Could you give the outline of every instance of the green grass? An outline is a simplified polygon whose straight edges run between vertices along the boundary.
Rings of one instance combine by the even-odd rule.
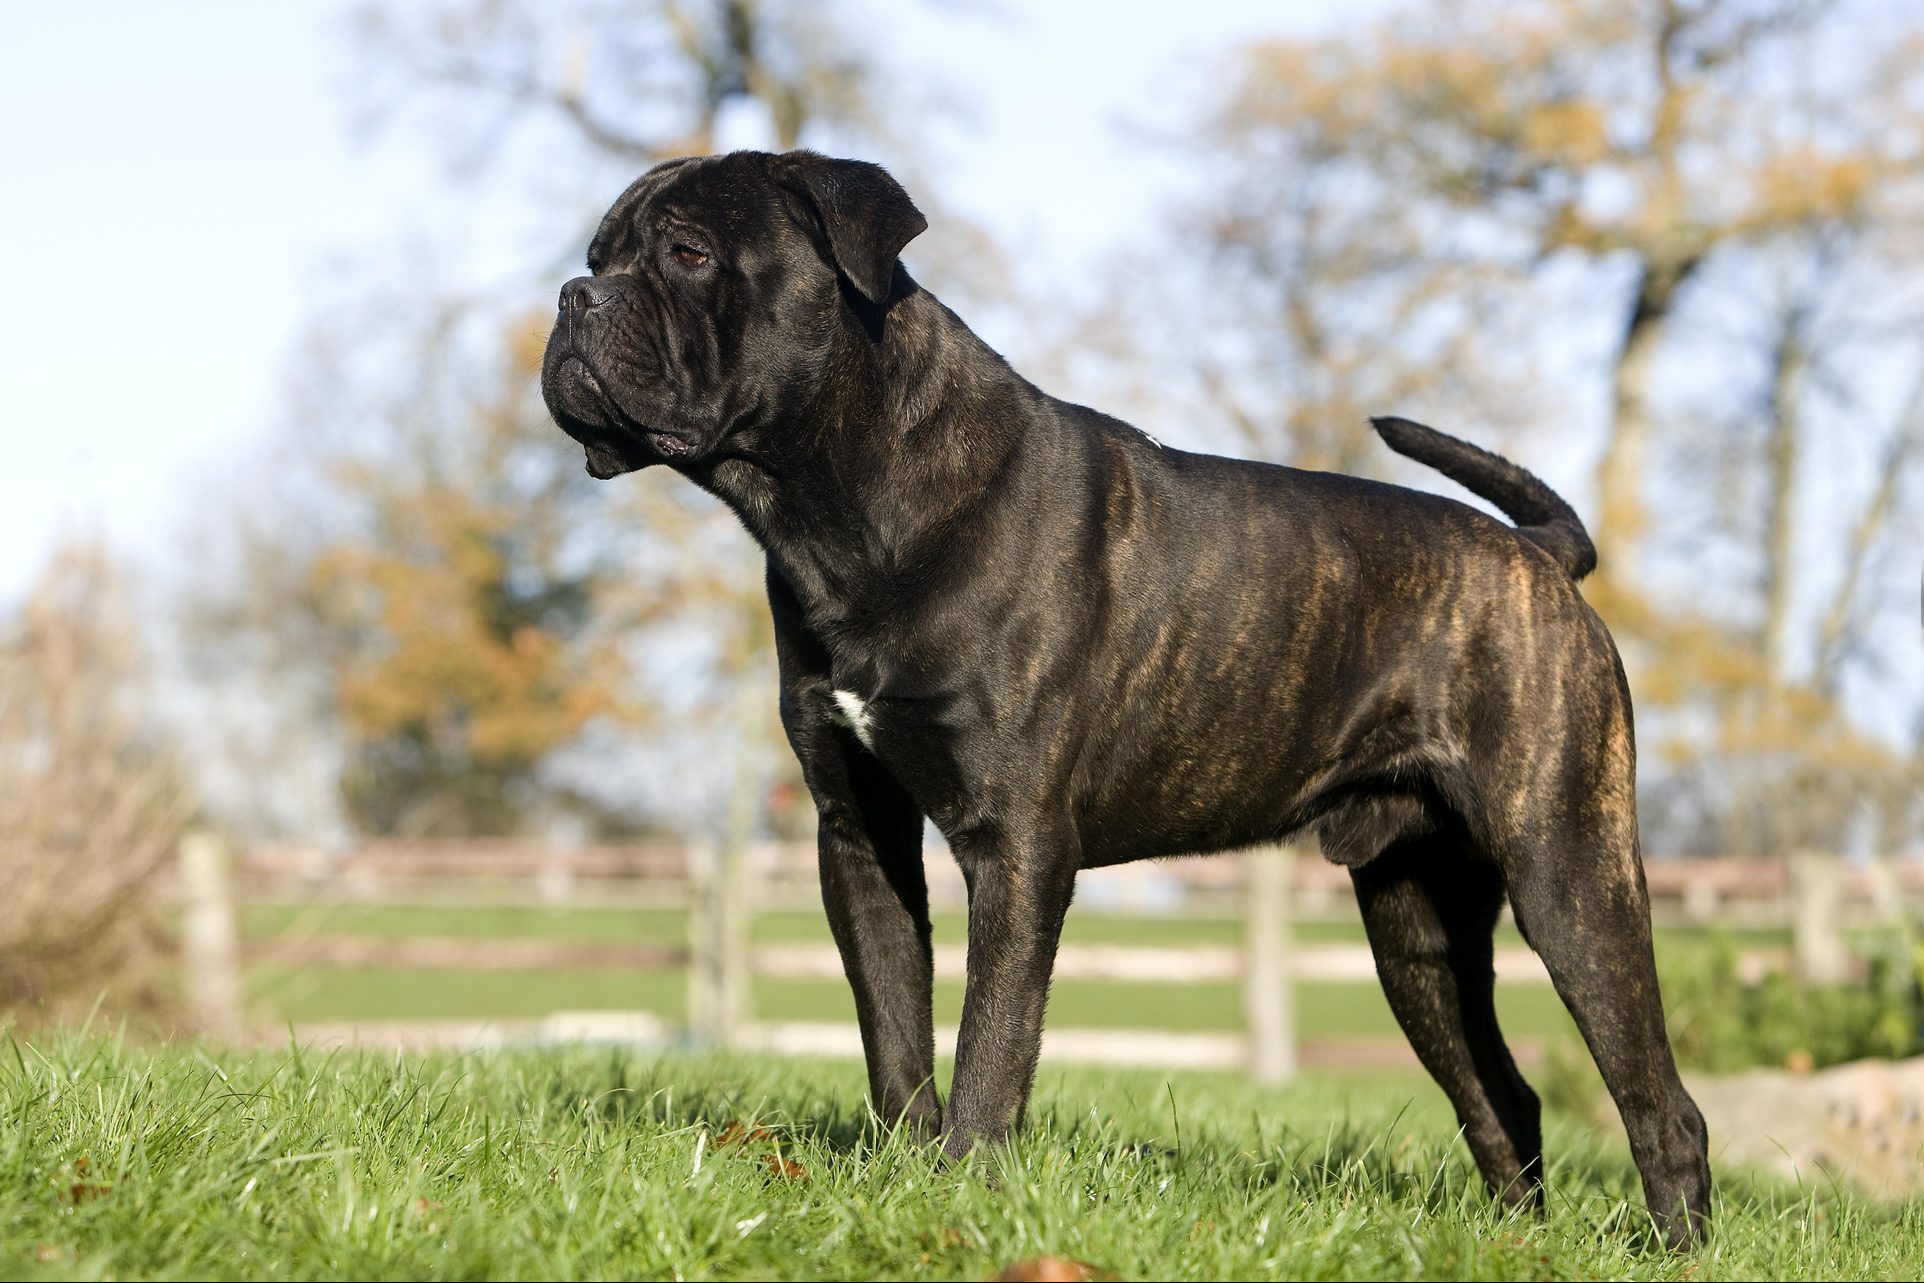
[[[676,944],[686,940],[686,916],[681,910],[491,905],[487,906],[318,904],[313,906],[255,905],[243,913],[243,930],[250,938],[313,934],[394,938],[414,936],[539,939],[585,942]],[[1069,918],[1063,939],[1069,943],[1155,946],[1234,945],[1240,937],[1240,925],[1230,918],[1186,916],[1128,916],[1078,912]],[[763,943],[830,943],[831,936],[821,910],[781,910],[759,913],[753,918],[753,939]],[[1363,942],[1360,923],[1319,922],[1300,925],[1298,937],[1315,942]],[[934,927],[937,940],[959,943],[966,939],[966,918],[960,913],[935,914]]]
[[[683,973],[555,969],[476,972],[362,968],[297,971],[261,967],[249,975],[253,1004],[265,1022],[536,1018],[558,1010],[641,1009],[675,1022],[682,1017],[687,992]],[[1228,1031],[1242,1027],[1241,996],[1235,985],[1213,983],[1179,985],[1062,981],[1051,988],[1050,1019],[1054,1027]],[[1398,1027],[1375,983],[1315,984],[1298,985],[1298,1027],[1305,1036],[1398,1036]],[[755,981],[754,1015],[765,1020],[854,1021],[855,1012],[848,984],[836,979],[761,979]],[[1548,986],[1513,986],[1500,989],[1499,1004],[1506,1031],[1521,1037],[1561,1036],[1572,1030],[1567,1015]],[[963,990],[960,980],[943,980],[935,988],[936,1018],[953,1026],[960,1018]]]
[[[558,968],[477,972],[380,968],[337,968],[302,970],[255,968],[248,976],[251,1005],[267,1025],[285,1021],[379,1021],[412,1019],[470,1020],[537,1018],[559,1010],[642,1010],[679,1022],[685,1009],[687,981],[683,971],[620,971]]]
[[[374,968],[289,970],[259,966],[249,977],[253,1006],[264,1021],[533,1018],[561,1009],[644,1009],[675,1021],[685,1011],[686,981],[679,972],[625,972],[561,969],[470,972]],[[675,910],[331,905],[309,908],[255,906],[246,912],[243,925],[250,939],[311,935],[678,943],[686,938],[686,917]],[[1052,989],[1051,1020],[1057,1026],[1221,1031],[1241,1028],[1240,990],[1232,984],[1172,985],[1061,981]],[[1087,913],[1071,916],[1064,938],[1069,942],[1166,946],[1235,944],[1240,929],[1233,920],[1199,917],[1127,917]],[[1398,1028],[1376,984],[1299,985],[1299,1027],[1305,1036],[1398,1036]],[[841,980],[760,978],[754,986],[754,1014],[763,1019],[853,1021],[855,1012],[848,988]],[[1572,1026],[1548,988],[1513,986],[1499,994],[1506,1029],[1521,1037],[1566,1037]],[[753,934],[761,943],[829,942],[827,927],[820,911],[783,911],[757,915]],[[1298,927],[1299,938],[1316,943],[1363,943],[1360,924],[1321,921]],[[936,989],[937,1018],[951,1024],[959,1019],[962,997],[960,982],[943,982]],[[940,915],[936,923],[937,940],[959,942],[967,937],[961,915]]]
[[[1214,1076],[1044,1071],[1028,1129],[1013,1147],[956,1171],[896,1138],[878,1139],[866,1124],[858,1066],[837,1063],[646,1055],[596,1048],[420,1058],[282,1053],[213,1057],[193,1048],[141,1052],[108,1040],[72,1038],[15,1050],[0,1068],[0,1267],[11,1277],[84,1278],[983,1278],[1013,1259],[1045,1253],[1083,1259],[1127,1278],[1913,1277],[1924,1254],[1924,1210],[1882,1210],[1827,1189],[1801,1191],[1722,1171],[1715,1238],[1700,1256],[1672,1257],[1653,1247],[1625,1154],[1568,1122],[1552,1120],[1548,1216],[1502,1215],[1486,1202],[1435,1090],[1404,1080],[1313,1081],[1277,1092]],[[773,1127],[775,1141],[718,1149],[716,1129],[737,1119]],[[759,1155],[775,1146],[806,1178],[776,1178]]]
[[[486,939],[545,939],[578,942],[676,944],[686,940],[686,917],[682,910],[498,905],[476,906],[452,905],[319,903],[311,905],[249,905],[242,914],[243,932],[252,939],[308,935],[398,937],[429,936]],[[1194,945],[1232,946],[1240,939],[1241,925],[1231,918],[1194,915],[1119,914],[1077,909],[1068,916],[1063,937],[1066,943],[1176,947]],[[765,911],[753,917],[753,939],[763,943],[828,943],[831,939],[823,912],[812,908]],[[1294,935],[1306,943],[1364,943],[1360,921],[1343,918],[1298,923]],[[1659,929],[1659,952],[1700,950],[1711,933],[1710,928],[1681,926]],[[1747,948],[1787,945],[1788,932],[1771,928],[1721,928],[1717,933]],[[936,940],[959,944],[966,939],[966,917],[957,912],[934,915]],[[1498,931],[1499,945],[1519,946],[1523,943],[1512,926]]]

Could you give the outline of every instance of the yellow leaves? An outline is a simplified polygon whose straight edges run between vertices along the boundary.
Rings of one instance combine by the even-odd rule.
[[[502,763],[538,760],[576,736],[590,719],[614,708],[598,673],[584,674],[562,639],[532,623],[521,623],[504,636],[482,615],[480,585],[449,575],[450,584],[468,589],[465,595],[424,583],[420,597],[383,593],[378,644],[351,658],[339,680],[340,705],[351,727],[369,739],[415,730],[443,751]],[[377,567],[369,582],[427,579],[424,567]]]
[[[1607,112],[1603,104],[1583,99],[1530,103],[1524,111],[1521,133],[1523,145],[1529,151],[1558,165],[1587,166],[1603,161],[1610,153]]]
[[[1604,58],[1627,36],[1620,23],[1593,23],[1578,5],[1541,4],[1404,15],[1363,35],[1312,41],[1269,41],[1249,47],[1211,128],[1218,139],[1244,144],[1263,135],[1289,139],[1298,159],[1376,166],[1418,198],[1427,195],[1478,206],[1506,191],[1531,191],[1544,170],[1581,171],[1622,161],[1610,127],[1629,97],[1618,81],[1584,75],[1577,47]]]
[[[1600,253],[1616,247],[1617,236],[1614,229],[1603,227],[1585,217],[1574,201],[1565,201],[1553,210],[1545,226],[1543,245],[1546,252],[1565,249],[1572,249],[1591,254]]]
[[[1719,729],[1712,748],[1717,756],[1726,758],[1737,755],[1778,755],[1797,764],[1802,771],[1880,772],[1898,768],[1904,759],[1890,747],[1842,728],[1822,728],[1805,718],[1784,715],[1787,711],[1780,706],[1767,709],[1765,716],[1752,720],[1730,718]]]
[[[1441,45],[1392,39],[1381,46],[1375,71],[1387,90],[1408,96],[1455,121],[1474,123],[1508,133],[1502,123],[1513,115],[1508,83],[1503,73],[1507,70],[1488,47],[1464,43]]]
[[[1904,174],[1917,175],[1924,116],[1900,84],[1915,84],[1914,72],[1868,79],[1859,98],[1889,105],[1860,119],[1829,109],[1811,88],[1765,87],[1740,70],[1775,36],[1764,29],[1738,40],[1723,58],[1696,62],[1676,58],[1661,24],[1644,7],[1537,0],[1406,12],[1364,34],[1309,41],[1272,41],[1250,46],[1209,129],[1214,141],[1249,151],[1255,142],[1277,145],[1300,164],[1327,160],[1374,169],[1414,199],[1434,198],[1480,210],[1504,196],[1536,202],[1542,249],[1573,248],[1596,254],[1628,251],[1649,261],[1700,258],[1718,246],[1822,221],[1859,221]],[[1627,71],[1661,64],[1669,71],[1658,83]]]
[[[619,709],[610,688],[625,677],[625,666],[614,643],[575,647],[535,616],[518,618],[517,590],[528,591],[527,578],[549,588],[565,577],[542,557],[538,534],[516,526],[527,518],[481,493],[431,481],[404,486],[369,468],[353,479],[373,492],[378,537],[327,548],[310,565],[311,582],[336,617],[362,635],[336,674],[341,713],[355,736],[369,742],[410,735],[490,775],[527,767],[574,739],[590,721]]]
[[[1486,298],[1497,317],[1537,317],[1544,300],[1508,289],[1562,249],[1607,267],[1615,282],[1572,307],[1618,338],[1598,386],[1610,428],[1587,516],[1605,561],[1583,590],[1624,644],[1640,708],[1656,714],[1652,744],[1679,725],[1678,760],[1703,766],[1700,798],[1753,796],[1815,833],[1903,761],[1864,736],[1831,674],[1792,680],[1778,624],[1768,654],[1758,627],[1733,621],[1746,584],[1724,580],[1702,601],[1649,588],[1639,574],[1638,546],[1691,522],[1696,478],[1656,473],[1677,458],[1714,456],[1752,477],[1736,421],[1707,425],[1689,405],[1704,374],[1671,362],[1699,359],[1703,338],[1677,319],[1705,291],[1711,316],[1777,306],[1765,276],[1781,274],[1786,308],[1810,269],[1813,301],[1836,263],[1901,262],[1924,200],[1924,35],[1901,53],[1901,23],[1868,48],[1831,23],[1825,6],[1796,7],[1754,24],[1727,5],[1484,0],[1460,5],[1399,5],[1386,22],[1326,38],[1250,45],[1193,140],[1227,181],[1191,212],[1187,229],[1239,277],[1225,293],[1261,331],[1262,357],[1206,356],[1198,383],[1249,440],[1301,464],[1349,467],[1346,438],[1321,424],[1360,422],[1360,410],[1450,388],[1496,385],[1510,355],[1465,318]],[[1772,795],[1780,780],[1820,781],[1837,806],[1790,805]],[[1457,310],[1424,311],[1424,279],[1449,284]],[[1841,618],[1835,610],[1817,634],[1820,663],[1835,659]],[[1719,534],[1735,550],[1752,538],[1748,519]],[[1772,362],[1759,337],[1724,339]],[[1761,615],[1782,621],[1764,589]]]
[[[1812,144],[1804,143],[1784,148],[1769,157],[1754,173],[1749,221],[1756,228],[1786,227],[1810,222],[1853,221],[1863,215],[1877,187],[1878,169],[1872,156],[1863,153],[1827,154]]]
[[[1320,47],[1301,41],[1270,40],[1253,43],[1241,52],[1232,69],[1233,87],[1213,114],[1211,130],[1222,138],[1234,139],[1271,129],[1295,127],[1301,122],[1313,122],[1315,128],[1339,139],[1347,136],[1344,105],[1348,92],[1345,74],[1328,75],[1315,64]]]

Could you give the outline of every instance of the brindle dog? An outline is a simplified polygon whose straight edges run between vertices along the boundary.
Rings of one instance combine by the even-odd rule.
[[[1441,471],[1505,511],[1515,528],[1450,499],[1359,479],[1167,449],[1125,423],[1038,391],[907,275],[896,255],[927,223],[901,187],[878,166],[795,152],[732,154],[657,165],[619,197],[591,240],[587,275],[565,284],[542,375],[547,404],[601,479],[662,462],[727,502],[766,552],[785,726],[819,810],[819,867],[828,917],[856,998],[875,1108],[964,1152],[1019,1125],[1031,1090],[1053,961],[1078,870],[1154,857],[1220,851],[1314,829],[1328,858],[1350,869],[1386,995],[1422,1061],[1450,1098],[1485,1181],[1505,1201],[1541,1204],[1539,1106],[1501,1038],[1492,999],[1492,930],[1505,896],[1577,1022],[1624,1119],[1651,1211],[1673,1245],[1694,1242],[1706,1224],[1710,1190],[1704,1123],[1675,1071],[1659,995],[1636,822],[1631,700],[1611,636],[1575,588],[1595,554],[1573,510],[1527,471],[1455,439],[1398,418],[1374,421],[1388,446]],[[925,816],[945,835],[969,889],[968,987],[947,1110],[934,1087],[930,926],[920,847]]]

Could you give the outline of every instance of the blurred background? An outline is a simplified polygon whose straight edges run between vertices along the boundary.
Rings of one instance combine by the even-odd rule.
[[[534,375],[554,301],[603,209],[642,168],[675,154],[802,145],[882,161],[904,180],[933,225],[904,255],[911,270],[1046,390],[1128,417],[1170,444],[1451,488],[1389,458],[1364,416],[1401,412],[1506,451],[1572,498],[1598,539],[1603,567],[1584,587],[1623,647],[1640,713],[1642,818],[1676,1037],[1691,1065],[1811,1064],[1924,1051],[1917,922],[1924,880],[1924,663],[1920,663],[1920,555],[1924,538],[1924,12],[1894,4],[1691,0],[1137,5],[747,0],[298,0],[251,6],[182,2],[16,8],[0,48],[0,383],[11,422],[0,488],[0,1002],[17,1028],[108,1018],[142,1030],[429,1044],[588,1035],[850,1051],[853,1012],[812,886],[813,811],[780,734],[759,556],[728,515],[664,469],[597,485],[543,411]],[[1085,876],[1054,1005],[1051,1055],[1253,1068],[1413,1064],[1378,993],[1343,877],[1310,855],[1167,863]],[[1501,961],[1506,1019],[1527,1059],[1553,1068],[1570,1028],[1513,934]],[[932,834],[945,1023],[960,1010],[960,885]]]

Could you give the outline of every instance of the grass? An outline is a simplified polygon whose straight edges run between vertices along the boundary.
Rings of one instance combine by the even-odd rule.
[[[250,978],[256,1005],[270,1026],[282,1019],[309,1021],[538,1018],[556,1010],[641,1009],[677,1022],[685,1009],[686,982],[682,972],[633,972],[558,969],[475,972],[364,968],[299,971],[261,967]],[[1064,981],[1052,986],[1051,1027],[1222,1031],[1242,1028],[1241,997],[1235,985],[1208,983],[1170,985]],[[1379,988],[1374,984],[1299,984],[1297,1023],[1307,1037],[1401,1037]],[[754,985],[754,1012],[760,1019],[853,1022],[856,1014],[848,985],[839,979],[760,979]],[[1512,986],[1499,991],[1505,1030],[1522,1037],[1573,1034],[1567,1015],[1548,986]],[[960,980],[943,980],[935,988],[936,1019],[952,1028],[960,1019],[963,991]]]
[[[368,1020],[533,1018],[564,1009],[641,1009],[678,1021],[686,1008],[686,979],[681,973],[554,969],[473,973],[382,968],[288,970],[257,966],[249,977],[253,1006],[263,1022]],[[334,904],[317,906],[252,906],[244,913],[243,930],[252,939],[305,935],[563,940],[573,942],[678,943],[686,939],[686,916],[678,910]],[[1051,992],[1053,1026],[1221,1031],[1242,1028],[1241,996],[1235,984],[1170,985],[1059,981]],[[1130,916],[1072,912],[1064,936],[1069,944],[1234,945],[1241,929],[1233,919],[1191,916]],[[1298,1027],[1304,1037],[1401,1037],[1376,983],[1298,985]],[[853,1021],[855,1012],[847,985],[838,979],[759,979],[754,986],[754,1014],[763,1019]],[[1506,1032],[1523,1039],[1570,1040],[1575,1028],[1551,990],[1543,986],[1502,986],[1498,1004]],[[830,943],[820,910],[762,912],[753,919],[754,938],[762,943]],[[1297,937],[1307,943],[1364,943],[1360,922],[1322,921],[1297,925]],[[1705,947],[1704,931],[1678,927],[1660,933],[1659,953],[1671,960]],[[962,997],[959,981],[936,986],[936,1018],[951,1026],[959,1019]],[[961,943],[967,935],[961,914],[941,914],[935,923],[937,941]],[[1778,933],[1752,932],[1739,935],[1750,948],[1782,943]],[[1521,946],[1513,930],[1505,928],[1503,944]]]
[[[1486,1201],[1435,1089],[1404,1079],[1317,1080],[1275,1091],[1216,1076],[1044,1071],[1028,1129],[1014,1146],[962,1169],[944,1169],[898,1138],[877,1138],[866,1117],[857,1065],[577,1049],[416,1058],[296,1053],[215,1056],[193,1047],[138,1050],[111,1039],[71,1037],[14,1049],[0,1068],[0,1268],[11,1278],[984,1278],[1013,1259],[1047,1253],[1085,1260],[1125,1278],[1913,1277],[1924,1254],[1924,1210],[1878,1208],[1829,1189],[1800,1190],[1721,1171],[1716,1237],[1699,1256],[1673,1257],[1653,1247],[1626,1155],[1568,1121],[1552,1120],[1548,1216],[1502,1215]],[[772,1135],[749,1145],[717,1144],[729,1122],[766,1125]]]
[[[330,903],[310,906],[254,905],[245,910],[243,928],[253,938],[305,933],[393,938],[412,936],[537,939],[621,943],[679,943],[686,939],[686,917],[682,910],[498,905],[482,906]],[[1065,943],[1158,946],[1233,945],[1240,939],[1240,925],[1230,918],[1176,915],[1120,915],[1072,912],[1064,931]],[[752,918],[753,938],[760,943],[829,943],[831,939],[823,911],[787,909],[761,912]],[[1316,922],[1299,925],[1298,937],[1317,942],[1364,942],[1360,923]],[[960,913],[939,913],[932,919],[937,940],[958,943],[966,939],[966,917]]]
[[[242,927],[250,938],[313,934],[394,938],[414,936],[533,939],[621,943],[679,943],[686,939],[686,916],[680,909],[655,909],[498,905],[363,904],[322,902],[311,905],[255,904],[244,909]],[[1242,934],[1236,919],[1217,916],[1106,913],[1078,908],[1070,913],[1064,929],[1064,943],[1177,947],[1193,945],[1234,946]],[[760,943],[829,943],[830,937],[823,912],[812,908],[763,911],[752,918],[753,938]],[[1293,931],[1305,943],[1365,943],[1360,921],[1348,918],[1299,922]],[[1659,929],[1659,952],[1702,948],[1712,928],[1675,925]],[[1717,928],[1716,933],[1750,948],[1788,945],[1788,933],[1776,928]],[[939,942],[960,943],[966,940],[966,917],[958,911],[934,914],[934,934]],[[1500,946],[1522,946],[1521,937],[1507,924],[1497,934]]]

